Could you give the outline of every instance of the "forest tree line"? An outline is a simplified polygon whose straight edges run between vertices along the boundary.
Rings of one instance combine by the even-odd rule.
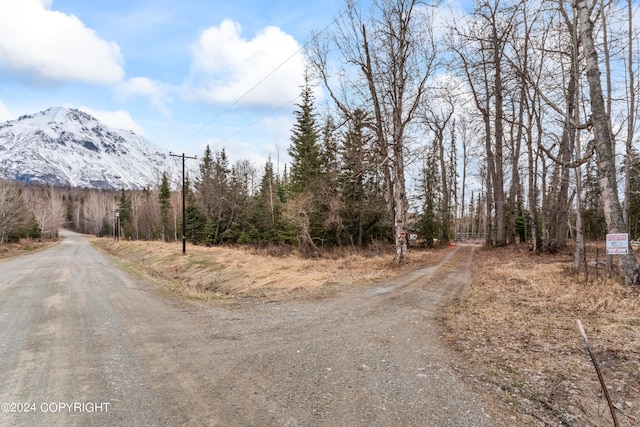
[[[636,239],[640,222],[640,171],[637,145],[638,29],[633,17],[637,7],[631,0],[597,1],[475,1],[466,14],[448,10],[442,4],[408,0],[375,0],[364,10],[359,3],[347,0],[342,14],[328,30],[313,35],[306,48],[309,65],[297,107],[289,148],[290,162],[282,169],[270,160],[260,167],[241,160],[231,165],[224,150],[207,150],[199,158],[198,172],[189,177],[185,236],[194,243],[211,245],[223,243],[292,244],[311,254],[321,246],[366,245],[383,241],[395,242],[398,261],[405,259],[409,235],[417,234],[426,245],[470,235],[479,236],[491,247],[527,241],[535,251],[558,250],[570,239],[576,243],[576,269],[584,264],[584,239],[601,239],[606,232],[627,232]],[[105,232],[117,223],[110,218],[119,210],[121,229],[126,238],[173,240],[182,237],[180,194],[159,183],[142,192],[120,191],[118,195],[94,190],[66,190],[67,217],[81,232]],[[627,281],[638,280],[638,264],[625,266]],[[327,95],[321,107],[315,102],[316,85]]]

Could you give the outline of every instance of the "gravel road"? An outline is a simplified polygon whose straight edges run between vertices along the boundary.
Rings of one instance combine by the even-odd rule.
[[[470,248],[458,248],[440,266],[427,268],[387,283],[345,291],[323,299],[268,303],[242,302],[230,307],[182,302],[165,298],[153,287],[118,269],[115,263],[96,249],[81,235],[65,231],[62,243],[47,250],[0,262],[0,425],[19,426],[147,426],[495,426],[501,424],[485,403],[456,374],[454,357],[440,341],[435,309],[452,299],[469,279]]]

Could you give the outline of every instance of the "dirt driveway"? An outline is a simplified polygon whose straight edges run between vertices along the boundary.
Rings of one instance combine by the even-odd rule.
[[[173,301],[159,295],[155,288],[122,271],[78,234],[66,233],[64,241],[56,247],[0,263],[0,425],[33,426],[41,425],[302,426],[495,426],[501,424],[484,402],[457,377],[455,357],[441,344],[436,317],[437,308],[452,299],[468,281],[473,248],[459,248],[440,264],[373,287],[363,287],[322,299],[268,303],[245,302],[229,307]]]

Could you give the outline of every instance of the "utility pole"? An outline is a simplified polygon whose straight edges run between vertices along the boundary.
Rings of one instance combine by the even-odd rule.
[[[185,159],[196,159],[195,155],[194,157],[187,156],[183,153],[180,155],[174,154],[170,152],[170,156],[182,158],[182,250],[183,254],[186,254],[186,199],[185,176]]]

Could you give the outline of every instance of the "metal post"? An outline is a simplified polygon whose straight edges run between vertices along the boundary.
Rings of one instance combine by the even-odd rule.
[[[615,408],[612,402],[602,375],[600,370],[596,359],[592,352],[585,332],[581,321],[577,318],[577,322],[580,333],[582,336],[585,343],[586,347],[594,366],[599,380],[605,397],[609,407],[613,422],[615,427],[619,427],[619,423],[616,415]]]

